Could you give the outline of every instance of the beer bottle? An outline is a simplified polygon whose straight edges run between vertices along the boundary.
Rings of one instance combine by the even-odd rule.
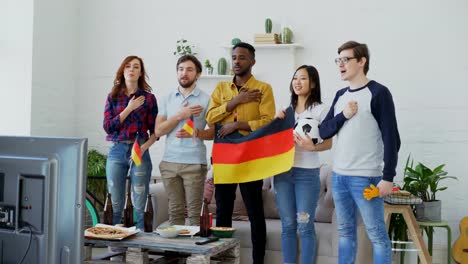
[[[148,193],[144,211],[144,232],[153,232],[153,206],[152,202],[151,195]]]
[[[200,236],[203,237],[207,237],[211,234],[210,225],[209,213],[208,202],[205,198],[203,201],[202,208],[200,216]]]
[[[133,216],[133,206],[131,198],[131,192],[129,191],[127,191],[126,200],[125,202],[123,214],[124,214],[124,227],[131,227],[134,225]]]
[[[110,193],[107,193],[106,201],[104,207],[104,222],[102,223],[109,225],[113,225],[113,211],[111,195]]]

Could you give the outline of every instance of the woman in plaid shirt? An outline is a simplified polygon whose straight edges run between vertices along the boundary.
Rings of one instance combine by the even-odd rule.
[[[146,81],[147,77],[142,59],[136,56],[128,56],[123,61],[117,71],[112,90],[108,95],[105,107],[103,126],[107,134],[106,140],[112,142],[107,159],[106,172],[109,191],[112,197],[113,215],[113,224],[121,223],[125,197],[126,176],[130,166],[130,157],[133,144],[136,138],[141,146],[142,161],[140,166],[132,165],[130,174],[132,186],[133,202],[136,214],[136,224],[137,228],[143,229],[143,213],[151,175],[152,165],[148,149],[156,140],[154,133],[155,121],[158,111],[156,99],[151,92],[151,88]]]

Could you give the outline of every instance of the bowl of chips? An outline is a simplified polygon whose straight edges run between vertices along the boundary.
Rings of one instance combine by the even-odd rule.
[[[157,233],[161,236],[165,238],[174,238],[178,236],[180,231],[180,230],[175,227],[171,226],[166,226],[162,227],[158,227],[156,230]]]
[[[232,237],[232,236],[236,229],[231,227],[211,227],[212,235],[221,238],[228,238]]]

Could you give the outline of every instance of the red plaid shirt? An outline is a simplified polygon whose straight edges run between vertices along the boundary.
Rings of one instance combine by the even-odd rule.
[[[138,132],[138,137],[145,140],[149,137],[148,132],[153,135],[155,126],[155,121],[158,111],[156,99],[154,95],[138,88],[137,93],[127,96],[123,93],[119,94],[117,98],[112,98],[110,94],[107,97],[104,114],[103,128],[108,134],[106,138],[107,141],[121,141],[134,140]],[[144,104],[130,113],[126,119],[121,124],[119,115],[126,107],[131,99],[134,95],[137,97],[144,96],[145,100]]]

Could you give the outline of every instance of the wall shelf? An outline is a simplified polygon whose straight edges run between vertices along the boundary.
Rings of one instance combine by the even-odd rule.
[[[299,48],[303,48],[303,46],[302,45],[298,43],[284,44],[257,44],[253,43],[252,45],[257,49],[289,49],[294,50]],[[230,49],[234,46],[230,45],[228,46],[224,46],[222,47],[226,49]]]
[[[229,80],[233,78],[233,75],[203,75],[203,74],[199,77],[202,79],[212,79],[225,80]]]
[[[259,80],[266,82],[272,85],[275,101],[277,107],[289,105],[290,93],[289,87],[292,75],[297,67],[296,62],[296,55],[298,51],[304,48],[300,43],[283,44],[258,44],[253,43],[253,45],[256,50],[255,54],[256,62],[252,70],[253,75]],[[202,75],[200,78],[198,83],[203,90],[209,94],[211,94],[220,81],[231,81],[234,76],[228,75]],[[232,48],[232,45],[225,45],[221,46],[230,57]],[[228,64],[232,64],[232,59],[228,59]]]

